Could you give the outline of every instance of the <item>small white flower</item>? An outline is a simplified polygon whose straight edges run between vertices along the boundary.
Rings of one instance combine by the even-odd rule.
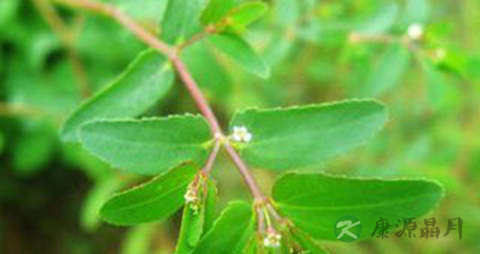
[[[190,207],[193,211],[194,214],[197,214],[200,208],[200,201],[197,194],[193,189],[191,186],[190,186],[184,196],[186,204],[190,206]]]
[[[411,24],[408,28],[407,33],[410,38],[414,40],[419,40],[423,36],[424,30],[423,26],[421,24],[417,24]]]
[[[273,231],[269,231],[271,232],[268,232],[263,241],[264,246],[269,247],[273,247],[275,248],[280,247],[281,235]]]
[[[233,129],[232,139],[235,141],[240,142],[249,142],[252,138],[252,134],[248,132],[248,129],[244,126],[234,126]]]

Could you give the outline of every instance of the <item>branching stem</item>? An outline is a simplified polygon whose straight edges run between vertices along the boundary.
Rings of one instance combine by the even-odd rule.
[[[127,15],[113,6],[99,2],[94,2],[87,0],[52,0],[57,3],[75,8],[88,10],[112,17],[115,20],[129,30],[145,43],[168,57],[172,63],[197,106],[200,111],[208,121],[211,131],[215,138],[224,140],[223,144],[227,152],[239,171],[257,203],[267,204],[268,200],[262,192],[250,171],[238,153],[231,145],[223,133],[217,119],[205,97],[201,91],[185,65],[179,56],[178,49],[167,44],[161,41]],[[218,152],[213,150],[204,168],[209,171],[211,168]],[[185,45],[187,46],[204,37],[206,32],[194,37],[195,39]]]

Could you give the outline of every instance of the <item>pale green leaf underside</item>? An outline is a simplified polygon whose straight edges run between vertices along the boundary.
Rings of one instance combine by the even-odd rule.
[[[340,217],[346,215],[354,216],[360,220],[363,228],[362,238],[369,237],[375,228],[376,222],[381,218],[388,219],[391,224],[398,223],[397,219],[415,217],[423,215],[438,204],[443,195],[443,188],[435,182],[424,180],[392,180],[370,179],[338,177],[312,173],[288,173],[278,179],[273,188],[273,198],[281,213],[288,217],[301,229],[320,240],[336,240],[333,231],[335,221]]]
[[[202,166],[208,155],[208,145],[211,138],[208,125],[201,116],[186,115],[184,116],[174,116],[163,118],[149,118],[138,120],[113,120],[97,121],[86,124],[80,131],[80,138],[82,143],[87,150],[106,161],[113,166],[133,173],[151,175],[163,172],[185,161],[192,161]]]
[[[102,219],[112,224],[119,225],[131,225],[150,222],[159,221],[164,219],[171,215],[181,207],[184,203],[184,197],[187,187],[194,178],[195,174],[198,172],[198,168],[192,164],[188,163],[179,166],[155,178],[149,182],[116,195],[104,204],[100,211]]]
[[[105,88],[79,106],[70,116],[63,125],[61,132],[61,136],[64,141],[77,142],[78,138],[77,134],[80,127],[85,123],[93,120],[123,117],[134,117],[143,113],[167,93],[173,82],[174,74],[165,57],[152,50],[146,50],[140,54],[118,78]]]
[[[368,86],[363,90],[363,96],[376,96],[388,91],[396,86],[401,80],[403,76],[407,70],[410,58],[410,52],[401,44],[392,44],[381,58],[369,76],[367,83]]]
[[[242,201],[236,201],[230,203],[215,222],[210,231],[205,234],[195,249],[191,254],[236,254],[241,253],[248,239],[254,234],[254,230],[252,216],[252,209],[250,205]]]
[[[240,126],[245,126],[252,135],[251,141],[246,144],[239,144],[240,152],[251,166],[267,169],[278,170],[283,170],[299,168],[309,168],[315,166],[336,155],[341,154],[364,143],[382,128],[387,118],[387,112],[383,105],[373,100],[351,100],[332,103],[289,108],[285,109],[247,110],[236,114],[229,127]]]
[[[270,74],[270,68],[258,53],[245,41],[237,35],[229,33],[223,33],[225,34],[213,35],[208,37],[210,42],[215,45],[218,49],[247,71],[248,71],[260,77],[264,78],[268,78]]]

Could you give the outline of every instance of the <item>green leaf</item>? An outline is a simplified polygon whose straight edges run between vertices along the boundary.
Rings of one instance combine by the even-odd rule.
[[[401,81],[402,77],[406,72],[408,70],[410,58],[410,54],[408,50],[402,44],[398,43],[399,44],[393,44],[388,48],[386,52],[381,58],[378,63],[370,74],[367,83],[368,86],[362,91],[362,95],[367,96],[376,96],[388,91],[393,88]]]
[[[201,31],[199,20],[200,15],[206,3],[206,0],[190,0],[186,1],[170,0],[161,25],[161,36],[164,41],[171,44],[177,44],[186,40],[196,33]]]
[[[21,1],[17,0],[2,0],[0,3],[0,28],[3,28],[9,22],[13,20],[17,11],[19,6],[20,6]]]
[[[129,66],[126,71],[107,87],[78,107],[65,122],[61,131],[62,140],[74,142],[78,140],[77,133],[81,126],[87,122],[99,119],[106,119],[122,117],[132,117],[140,115],[153,105],[159,99],[167,93],[173,82],[174,74],[165,57],[152,50],[147,50],[140,54]]]
[[[181,207],[185,202],[184,197],[187,187],[194,178],[195,174],[198,172],[198,168],[192,164],[188,163],[179,166],[155,178],[149,182],[118,194],[113,197],[102,206],[100,213],[102,219],[112,224],[119,225],[131,225],[149,222],[160,221],[171,215]]]
[[[147,254],[151,253],[152,237],[154,236],[156,227],[159,225],[151,224],[143,224],[145,225],[140,225],[130,229],[124,241],[123,241],[121,254]]]
[[[383,34],[388,32],[394,24],[397,18],[399,11],[399,7],[397,3],[388,3],[381,6],[373,16],[373,17],[368,20],[360,25],[355,31],[362,34]]]
[[[124,11],[137,20],[146,22],[150,22],[154,24],[158,25],[164,16],[169,0],[115,0],[115,6]]]
[[[245,126],[252,135],[251,141],[247,143],[234,143],[245,159],[251,166],[267,169],[282,170],[311,167],[315,166],[336,155],[341,154],[364,143],[382,128],[387,118],[387,112],[383,105],[373,100],[349,100],[338,102],[281,109],[266,109],[262,110],[252,109],[235,114],[230,126],[231,130],[235,126]]]
[[[113,166],[133,173],[150,175],[163,172],[185,161],[192,161],[200,165],[207,159],[211,136],[208,125],[202,116],[185,115],[183,116],[172,116],[164,118],[147,118],[139,120],[109,120],[92,122],[84,125],[80,132],[80,139],[85,148],[95,155],[105,160]]]
[[[198,187],[198,197],[200,201],[198,204],[193,204],[198,208],[193,208],[191,204],[184,206],[180,231],[175,252],[177,254],[189,254],[195,247],[198,243],[203,233],[206,232],[211,225],[208,225],[208,229],[206,224],[211,222],[206,220],[212,220],[212,209],[214,209],[215,203],[211,203],[216,199],[216,188],[212,181],[203,175],[199,175],[200,178],[197,178],[200,183]]]
[[[300,245],[303,250],[305,250],[304,254],[325,254],[327,253],[324,249],[311,239],[311,237],[303,232],[297,229],[293,230],[292,231],[292,238]]]
[[[416,23],[425,24],[429,19],[431,15],[431,7],[428,0],[407,0],[406,3],[406,7],[401,21],[402,25],[407,26],[411,24]]]
[[[44,167],[50,161],[52,156],[53,156],[56,145],[56,132],[49,126],[42,123],[28,126],[23,134],[19,136],[14,145],[12,157],[12,163],[16,173],[23,176],[35,174]]]
[[[255,1],[257,2],[249,2],[242,4],[235,8],[231,10],[228,16],[229,24],[233,26],[233,27],[244,28],[264,15],[268,9],[267,3]]]
[[[264,78],[268,78],[270,74],[270,68],[266,63],[255,51],[249,44],[237,35],[229,33],[222,34],[209,36],[209,41],[215,45],[219,50],[231,58],[235,62],[248,71],[260,77]]]
[[[109,199],[114,192],[118,190],[126,184],[126,181],[123,181],[120,177],[116,177],[112,175],[111,177],[96,184],[89,191],[83,204],[80,221],[82,228],[87,231],[91,232],[97,229],[100,223],[99,211],[105,201]]]
[[[398,223],[399,219],[421,216],[437,205],[443,195],[443,188],[435,182],[424,180],[390,180],[338,177],[312,173],[288,173],[279,178],[273,186],[273,197],[278,210],[293,221],[296,226],[320,240],[336,240],[333,232],[334,224],[338,218],[348,215],[358,218],[361,222],[363,232],[360,238],[369,237],[374,231],[376,223],[381,217],[388,220],[392,224]]]
[[[205,202],[205,213],[204,232],[208,232],[210,230],[214,223],[216,216],[216,207],[218,195],[218,192],[216,184],[212,179],[208,179],[207,184],[207,198]]]
[[[278,25],[285,26],[290,26],[295,25],[300,18],[301,14],[301,9],[299,1],[283,0],[276,0],[275,3],[274,9],[275,17],[275,21]]]
[[[214,224],[212,228],[201,240],[195,249],[191,254],[209,254],[213,253],[218,254],[235,254],[242,253],[247,241],[254,233],[254,227],[252,217],[252,209],[250,205],[242,201],[236,201],[230,203],[224,210]]]
[[[201,16],[201,21],[204,25],[213,24],[217,23],[218,22],[225,17],[230,10],[233,9],[236,4],[236,0],[210,0],[209,3],[203,12]]]
[[[422,67],[425,74],[426,79],[428,86],[428,100],[433,111],[438,112],[447,112],[456,108],[459,101],[461,101],[461,93],[458,88],[453,85],[447,78],[446,75],[439,70],[428,60],[424,60],[422,63]]]
[[[232,87],[232,82],[224,67],[219,63],[218,58],[210,47],[204,41],[200,41],[184,49],[182,53],[181,57],[193,77],[201,87],[207,97],[213,100],[223,99],[228,98],[231,93]],[[210,75],[205,75],[207,73]]]

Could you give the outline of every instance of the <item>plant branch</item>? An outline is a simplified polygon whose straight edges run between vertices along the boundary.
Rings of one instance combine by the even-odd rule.
[[[61,18],[52,6],[48,0],[32,0],[33,3],[43,17],[52,29],[62,42],[66,50],[67,50],[68,58],[71,62],[72,68],[83,97],[88,97],[90,90],[86,73],[84,66],[77,53],[74,46],[74,35],[68,28]]]
[[[160,41],[143,27],[134,20],[124,13],[111,5],[99,2],[95,2],[87,0],[51,0],[56,3],[70,7],[92,11],[101,14],[112,17],[114,19],[119,23],[129,30],[149,46],[159,51],[167,56],[171,59],[176,57],[176,50],[164,42]]]
[[[230,144],[223,134],[217,119],[204,95],[179,56],[177,49],[159,40],[153,35],[127,15],[121,11],[110,5],[98,2],[94,2],[87,0],[53,0],[54,2],[68,6],[92,11],[112,17],[138,37],[138,38],[151,47],[164,54],[170,59],[187,89],[195,102],[198,108],[207,120],[210,126],[212,133],[216,139],[221,139],[225,140],[224,145],[227,152],[238,169],[246,184],[249,188],[256,201],[263,203],[269,201],[261,191],[253,176],[244,162],[236,151]],[[211,154],[211,155],[205,166],[206,169],[211,167],[215,159],[217,151]],[[200,35],[191,42],[186,45],[189,45],[199,39],[203,38],[204,35]]]
[[[214,163],[216,159],[221,146],[221,141],[220,137],[215,137],[214,146],[202,170],[204,173],[208,175],[211,171]]]

